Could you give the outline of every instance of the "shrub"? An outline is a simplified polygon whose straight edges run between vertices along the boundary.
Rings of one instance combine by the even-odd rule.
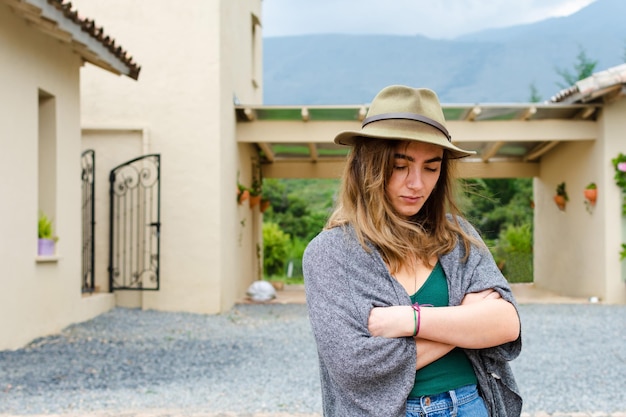
[[[290,243],[290,236],[282,231],[277,223],[264,223],[262,232],[263,234],[263,266],[264,274],[269,276],[283,273]]]
[[[500,235],[498,252],[500,256],[504,261],[503,273],[509,282],[533,282],[533,254],[532,229],[531,224],[524,224],[519,226],[508,226]]]

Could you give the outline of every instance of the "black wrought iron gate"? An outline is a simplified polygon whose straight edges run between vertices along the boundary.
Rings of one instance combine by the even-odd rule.
[[[150,154],[136,158],[114,168],[110,173],[110,230],[109,253],[109,287],[111,292],[115,290],[159,290],[160,208],[160,154]]]
[[[82,293],[89,293],[94,291],[94,268],[95,252],[94,248],[95,236],[95,193],[95,151],[90,149],[81,153],[81,164],[82,168],[81,172],[82,188]]]

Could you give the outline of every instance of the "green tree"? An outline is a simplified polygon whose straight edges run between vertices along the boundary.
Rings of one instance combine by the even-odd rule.
[[[278,275],[283,273],[289,249],[290,237],[288,234],[284,233],[276,223],[264,223],[262,228],[263,240],[263,266],[264,272],[267,276]]]
[[[322,180],[265,180],[263,188],[265,197],[271,201],[271,209],[265,212],[263,221],[277,223],[282,230],[293,238],[298,238],[308,241],[321,231],[327,219],[332,202],[332,197],[335,192],[337,182],[326,182]]]
[[[532,179],[524,178],[517,179],[467,179],[462,181],[462,188],[464,192],[460,199],[461,208],[465,214],[487,240],[496,240],[499,236],[501,231],[509,225],[533,224],[533,213],[531,205],[532,199]]]
[[[558,86],[564,89],[574,85],[578,81],[588,77],[592,75],[599,61],[590,59],[587,55],[583,47],[579,45],[579,51],[576,62],[574,64],[574,71],[573,73],[566,69],[557,67],[556,70],[557,74],[560,75],[565,82],[565,84],[557,82]]]
[[[531,224],[524,224],[519,226],[510,225],[501,232],[496,250],[496,258],[500,259],[499,263],[503,269],[503,273],[509,282],[532,282],[533,276],[533,236]]]

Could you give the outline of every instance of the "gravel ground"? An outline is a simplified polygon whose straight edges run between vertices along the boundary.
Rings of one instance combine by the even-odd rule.
[[[68,327],[61,334],[36,340],[25,348],[13,351],[0,351],[0,414],[10,415],[77,414],[92,413],[114,415],[144,414],[152,410],[169,410],[165,415],[255,415],[307,415],[322,414],[316,352],[304,306],[300,304],[237,305],[230,313],[212,316],[117,308],[88,322]],[[534,415],[568,413],[623,415],[626,411],[626,306],[609,306],[596,304],[540,305],[521,305],[524,345],[522,354],[512,365],[525,400],[524,413]]]

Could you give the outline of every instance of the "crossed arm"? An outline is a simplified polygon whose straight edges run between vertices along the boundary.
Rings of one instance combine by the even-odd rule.
[[[515,307],[503,298],[493,289],[467,294],[459,306],[447,307],[421,307],[419,334],[414,338],[418,353],[416,370],[421,368],[443,356],[455,347],[477,349],[497,346],[517,339],[520,332],[520,322]],[[389,307],[376,307],[371,310],[367,327],[372,336],[395,338],[412,336],[415,328],[413,309],[409,306],[393,306]]]

